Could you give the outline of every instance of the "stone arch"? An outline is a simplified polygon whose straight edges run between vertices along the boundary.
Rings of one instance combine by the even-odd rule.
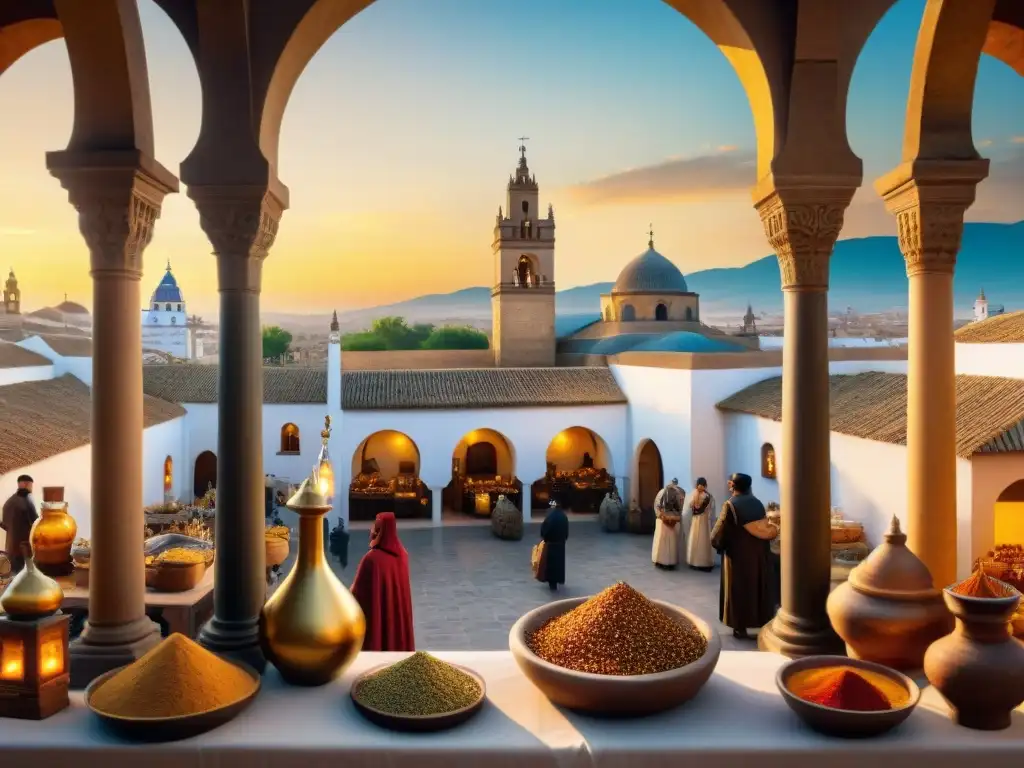
[[[770,17],[777,11],[763,3],[739,2],[735,0],[663,0],[701,30],[715,43],[732,66],[745,90],[754,120],[757,150],[757,177],[762,178],[770,172],[772,160],[777,150],[777,127],[784,120],[783,109],[776,110],[774,105],[786,99],[780,74],[793,64],[785,41],[790,33],[783,34],[776,19]],[[258,144],[270,166],[277,168],[281,124],[288,100],[302,72],[324,43],[343,25],[377,0],[306,0],[305,9],[295,8],[295,16],[286,20],[293,25],[275,61],[271,64],[259,120]],[[267,23],[274,22],[274,37],[280,40],[282,19],[268,17]],[[778,81],[770,82],[768,72],[780,76]]]
[[[635,458],[635,491],[632,500],[641,510],[653,510],[654,501],[657,494],[665,484],[664,470],[661,453],[653,439],[645,438],[637,446]]]
[[[771,443],[765,442],[761,448],[761,477],[774,480],[777,478],[777,460],[775,448]]]
[[[411,461],[414,474],[418,476],[421,464],[421,456],[418,446],[406,433],[389,429],[385,429],[370,433],[355,449],[352,460],[352,476],[356,477],[363,473],[363,468],[370,468],[375,461],[379,473],[384,480],[393,479]]]
[[[217,488],[217,467],[218,461],[217,456],[213,451],[207,450],[200,453],[196,458],[194,468],[193,497],[199,499],[206,493],[209,487]]]
[[[622,321],[627,322],[636,321],[636,311],[632,304],[622,304],[620,311],[620,317]]]
[[[615,484],[615,470],[612,453],[606,441],[592,429],[579,425],[566,427],[552,437],[545,451],[546,474],[533,483],[531,507],[544,509],[551,498],[557,500],[563,508],[576,512],[597,512],[601,501]]]
[[[992,540],[997,544],[1024,545],[1024,478],[1013,482],[1001,491],[994,504]]]
[[[499,495],[505,495],[517,508],[522,509],[522,484],[516,475],[516,451],[513,443],[505,434],[492,428],[484,427],[471,430],[464,435],[455,446],[452,453],[452,474],[450,483],[444,489],[443,508],[474,515],[487,515],[492,511]]]
[[[33,49],[63,36],[63,30],[54,10],[52,2],[37,0],[30,0],[21,2],[4,4],[0,12],[0,76],[22,57]]]
[[[280,453],[285,454],[296,454],[301,452],[300,431],[296,424],[290,422],[282,425],[280,432]]]
[[[668,321],[668,306],[664,303],[658,303],[655,308],[655,321]]]
[[[1024,7],[1016,0],[998,0],[986,36],[983,52],[1004,62],[1019,74],[1024,76]]]
[[[418,446],[406,433],[395,430],[385,429],[370,433],[356,448],[352,457],[352,482],[348,490],[349,520],[373,520],[379,512],[392,511],[400,518],[429,518],[432,512],[431,493],[420,479],[421,455]]]
[[[516,280],[520,286],[534,285],[540,278],[537,259],[533,254],[524,253],[518,257],[516,267]]]

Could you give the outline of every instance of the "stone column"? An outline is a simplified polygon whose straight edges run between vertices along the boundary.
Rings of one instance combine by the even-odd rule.
[[[81,687],[105,672],[135,660],[160,641],[160,628],[146,616],[143,515],[143,410],[140,282],[143,251],[150,241],[164,195],[177,189],[177,179],[154,161],[133,152],[74,153],[58,151],[47,156],[48,170],[61,181],[79,215],[79,227],[89,249],[93,294],[92,412],[91,419],[91,559],[88,621],[81,635],[70,647],[72,686]]]
[[[976,184],[987,175],[988,160],[908,162],[875,183],[889,211],[897,217],[899,245],[906,262],[909,285],[909,322],[907,428],[907,529],[909,546],[928,567],[936,585],[943,588],[957,579],[956,413],[953,276],[963,230],[963,214],[974,201]]]
[[[432,525],[439,526],[443,524],[443,486],[431,486],[430,488],[432,495]]]
[[[261,265],[274,241],[284,205],[264,187],[189,186],[188,192],[200,212],[200,224],[212,243],[217,262],[220,299],[218,407],[218,465],[216,523],[217,558],[215,562],[214,615],[201,631],[200,640],[206,648],[242,661],[261,671],[266,665],[259,644],[258,622],[265,595],[265,570],[262,445],[263,368],[260,314]]]
[[[781,607],[773,621],[764,627],[759,638],[759,647],[794,657],[842,651],[842,644],[833,632],[825,609],[830,587],[831,556],[830,535],[830,437],[828,323],[827,302],[830,256],[843,224],[844,213],[855,190],[850,188],[778,188],[770,190],[757,204],[769,241],[778,256],[784,294],[785,319],[783,357],[783,416],[781,449],[786,460],[779,462],[782,517],[781,548],[782,582]]]

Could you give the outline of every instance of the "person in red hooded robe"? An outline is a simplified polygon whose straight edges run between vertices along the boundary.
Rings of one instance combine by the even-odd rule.
[[[362,608],[366,621],[366,633],[362,649],[368,651],[415,651],[411,584],[407,551],[399,540],[396,519],[392,512],[377,514],[370,538],[370,549],[359,562],[352,588],[352,593]]]

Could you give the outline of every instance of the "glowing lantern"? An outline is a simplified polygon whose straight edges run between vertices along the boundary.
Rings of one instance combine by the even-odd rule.
[[[329,454],[329,440],[331,433],[331,418],[328,414],[325,418],[325,428],[321,433],[322,445],[318,459],[317,473],[318,491],[329,500],[333,499],[335,486],[334,479],[334,473]]]
[[[0,717],[40,720],[48,717],[69,706],[68,648],[70,615],[59,613],[42,618],[26,619],[0,616]]]

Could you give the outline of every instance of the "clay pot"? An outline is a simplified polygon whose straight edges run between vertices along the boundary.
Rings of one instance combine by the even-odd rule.
[[[168,593],[174,593],[185,592],[195,588],[204,576],[207,568],[205,563],[164,563],[146,568],[146,586],[157,592]]]
[[[923,669],[929,681],[942,695],[950,705],[954,722],[965,727],[981,730],[1001,730],[1010,727],[1013,711],[1024,702],[1024,644],[1010,636],[1010,619],[1021,599],[1020,592],[1006,598],[975,598],[956,594],[948,588],[943,593],[946,604],[956,620],[954,632],[930,645],[925,656]]]
[[[898,519],[894,517],[884,542],[850,572],[847,581],[837,587],[827,598],[827,612],[835,631],[844,641],[850,657],[878,663],[899,670],[917,670],[921,668],[927,647],[953,629],[953,620],[939,590],[935,589],[928,569],[906,546],[906,536],[901,531]]]
[[[290,540],[274,536],[265,535],[266,566],[271,567],[283,564],[287,558],[290,550]]]

